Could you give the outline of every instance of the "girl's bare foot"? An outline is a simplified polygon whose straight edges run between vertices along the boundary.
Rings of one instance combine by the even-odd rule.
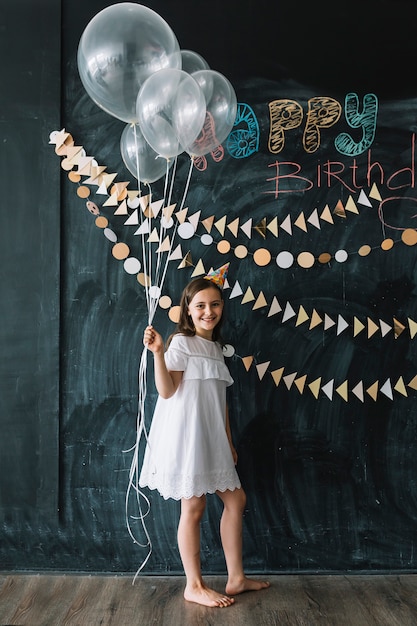
[[[266,581],[259,581],[245,577],[234,580],[228,580],[226,587],[226,593],[232,595],[236,595],[248,591],[255,591],[268,588],[270,585],[270,583]]]
[[[228,607],[234,603],[234,599],[229,597],[225,594],[221,594],[208,587],[204,584],[196,586],[186,586],[184,593],[185,600],[210,607]]]

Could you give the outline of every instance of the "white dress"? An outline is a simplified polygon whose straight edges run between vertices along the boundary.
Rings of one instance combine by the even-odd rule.
[[[175,394],[169,400],[158,397],[146,446],[139,482],[139,486],[157,490],[165,499],[172,498],[177,500],[219,491],[233,490],[241,486],[235,467],[226,431],[226,387],[232,384],[233,380],[224,361],[222,350],[218,343],[197,336],[191,337],[177,334],[173,338],[165,355],[166,367],[172,371],[183,371],[182,380]]]

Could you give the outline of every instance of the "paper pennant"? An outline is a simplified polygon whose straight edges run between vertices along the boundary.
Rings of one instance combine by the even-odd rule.
[[[231,231],[235,238],[236,237],[237,239],[238,233],[239,223],[240,219],[238,218],[237,218],[227,225],[227,228]]]
[[[276,297],[277,296],[274,296],[268,313],[268,317],[270,317],[281,311],[282,309]]]
[[[236,281],[234,286],[229,296],[230,299],[234,298],[243,294],[243,292],[238,281]]]
[[[289,302],[287,302],[285,308],[282,320],[283,323],[287,321],[296,315],[296,313],[293,308]]]
[[[321,382],[321,376],[310,383],[308,385],[314,397],[315,397],[317,400],[319,395]]]
[[[297,375],[297,372],[296,372],[283,376],[283,380],[288,390],[290,390],[291,387]]]
[[[256,367],[260,381],[261,380],[264,376],[270,363],[270,361],[267,361],[267,362],[260,364],[256,365]]]
[[[189,251],[182,260],[180,264],[178,265],[178,269],[183,269],[187,267],[192,267],[193,265],[192,259],[191,252]]]
[[[334,380],[332,379],[322,387],[322,390],[329,399],[332,400],[333,396]]]
[[[359,204],[372,208],[372,205],[368,198],[363,190],[361,190],[359,195],[358,202]]]
[[[195,268],[192,274],[191,275],[192,278],[195,277],[203,275],[206,273],[202,260],[200,259],[195,267]]]
[[[320,230],[321,228],[320,224],[319,219],[317,208],[313,210],[313,211],[307,220],[307,222],[311,224],[316,228]]]
[[[347,381],[344,381],[343,383],[336,388],[336,391],[347,403],[348,399],[348,385]]]
[[[269,223],[267,226],[267,229],[276,237],[278,237],[278,218],[276,217],[274,217]]]
[[[262,291],[259,294],[253,307],[252,310],[255,310],[267,306],[267,302],[264,295]]]
[[[255,300],[255,297],[252,290],[250,286],[247,289],[245,294],[241,302],[241,304],[245,304],[254,300]]]
[[[369,388],[366,389],[366,391],[375,402],[377,400],[378,390],[379,381],[374,382]]]
[[[253,357],[252,356],[242,357],[242,361],[247,372],[248,371],[249,371],[253,361]]]
[[[289,214],[281,223],[280,226],[280,228],[289,234],[292,235],[292,231],[291,218]]]
[[[271,374],[276,386],[278,386],[280,382],[284,371],[284,367],[282,367],[280,368],[275,370],[271,372]]]

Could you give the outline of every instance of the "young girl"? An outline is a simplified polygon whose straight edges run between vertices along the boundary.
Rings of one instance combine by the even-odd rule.
[[[242,519],[246,498],[235,468],[237,456],[232,440],[226,401],[226,389],[233,381],[225,364],[219,340],[224,302],[220,287],[206,278],[197,278],[185,287],[180,304],[180,320],[165,353],[162,337],[151,325],[145,328],[144,343],[154,355],[155,384],[159,394],[150,431],[140,478],[140,486],[158,490],[164,498],[181,499],[181,514],[178,529],[178,545],[186,577],[185,600],[213,607],[227,607],[234,602],[233,595],[250,590],[257,590],[268,587],[269,583],[250,579],[245,576],[242,564]],[[220,526],[220,532],[228,574],[225,594],[221,594],[206,586],[202,578],[200,559],[200,523],[205,509],[207,493],[217,493],[224,505]]]

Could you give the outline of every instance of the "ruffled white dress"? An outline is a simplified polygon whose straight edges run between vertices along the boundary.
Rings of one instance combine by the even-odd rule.
[[[139,482],[139,486],[157,490],[165,499],[172,498],[177,500],[219,491],[233,490],[241,486],[235,467],[226,431],[226,387],[234,383],[225,364],[221,346],[217,343],[197,336],[189,337],[179,334],[174,336],[164,357],[168,370],[183,372],[182,380],[175,394],[169,400],[158,397],[146,446]]]

